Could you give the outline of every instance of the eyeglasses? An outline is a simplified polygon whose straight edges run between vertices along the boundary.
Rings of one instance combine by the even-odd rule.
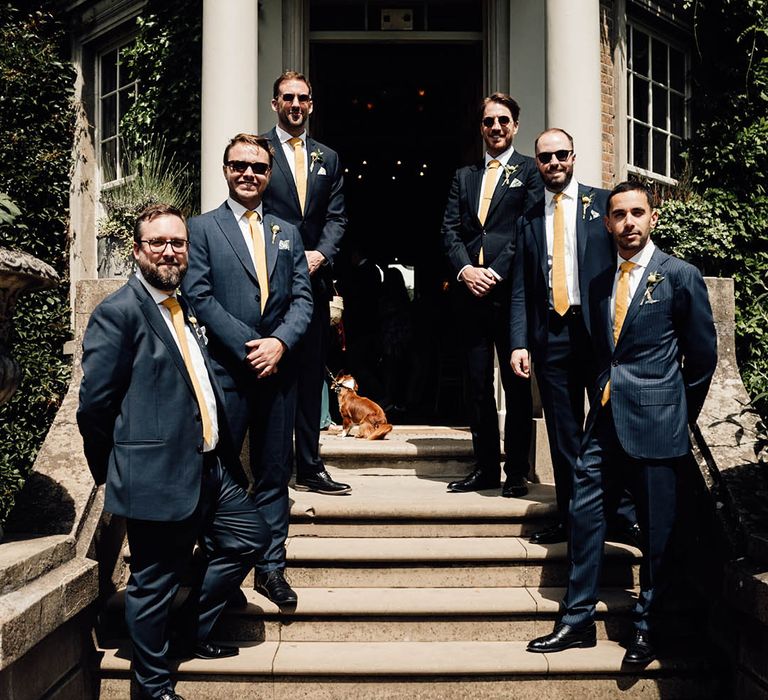
[[[542,152],[537,154],[536,157],[541,164],[545,165],[550,163],[553,154],[559,162],[564,162],[570,157],[573,152],[572,150],[561,149],[553,152]]]
[[[297,97],[300,103],[309,102],[311,99],[311,95],[304,93],[298,95],[291,93],[284,93],[281,97],[282,100],[291,103],[292,103]]]
[[[511,121],[511,117],[503,115],[496,117],[489,116],[482,119],[482,124],[487,128],[492,128],[497,119],[500,126],[507,126]]]
[[[168,245],[171,245],[174,252],[182,252],[187,250],[189,243],[188,239],[171,239],[167,240],[163,239],[142,239],[140,242],[148,245],[149,249],[154,253],[164,253]]]
[[[270,168],[269,163],[259,162],[252,162],[236,160],[231,160],[226,162],[226,165],[232,170],[240,174],[244,173],[250,168],[255,175],[265,175]]]

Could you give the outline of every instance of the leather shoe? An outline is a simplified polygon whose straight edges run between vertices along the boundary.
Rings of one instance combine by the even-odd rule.
[[[259,573],[256,578],[254,589],[279,606],[285,606],[296,604],[298,599],[296,592],[290,586],[285,579],[284,572],[281,568],[265,573]]]
[[[194,653],[194,657],[201,659],[218,659],[236,656],[240,653],[238,647],[220,645],[210,642],[200,642],[195,646]]]
[[[247,598],[242,589],[238,588],[230,594],[227,600],[226,607],[228,609],[239,609],[247,607],[248,603]]]
[[[183,697],[175,693],[175,690],[169,689],[164,691],[158,696],[152,696],[159,700],[184,700]]]
[[[650,641],[649,635],[647,631],[637,630],[633,638],[629,643],[623,659],[623,664],[642,665],[647,665],[656,658],[656,653]]]
[[[350,485],[334,481],[325,469],[317,473],[299,477],[298,474],[295,484],[295,489],[299,491],[310,491],[328,495],[341,495],[350,493],[352,489]]]
[[[500,479],[487,476],[480,469],[476,469],[464,479],[450,482],[447,487],[448,492],[459,493],[470,492],[491,489],[498,489],[500,485]]]
[[[526,651],[538,653],[552,653],[562,651],[571,648],[584,648],[596,646],[596,628],[594,623],[582,629],[575,629],[571,626],[563,623],[558,623],[551,634],[540,637],[530,641]]]
[[[565,527],[561,522],[532,534],[529,539],[529,542],[533,544],[554,544],[568,541],[567,540],[567,532]]]
[[[527,495],[528,491],[527,479],[523,476],[510,476],[512,477],[507,477],[502,488],[501,496],[508,498],[518,498]]]

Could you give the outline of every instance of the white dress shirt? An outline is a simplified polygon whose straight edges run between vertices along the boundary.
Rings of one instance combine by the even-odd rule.
[[[579,211],[578,202],[578,182],[573,178],[563,192],[563,196],[560,200],[560,204],[563,208],[565,228],[565,260],[566,282],[570,306],[579,306],[581,302],[579,284],[576,224]],[[554,193],[545,188],[545,225],[547,248],[549,300],[550,309],[554,308],[552,293],[552,269],[554,238]]]
[[[275,130],[281,145],[295,182],[296,181],[295,162],[295,153],[294,146],[289,143],[289,139],[296,138],[284,130],[277,124]],[[308,179],[309,167],[309,160],[307,152],[307,134],[305,130],[298,137],[302,142],[301,147],[304,153],[305,171],[305,175]]]
[[[636,264],[629,273],[629,294],[628,307],[635,294],[642,280],[647,279],[646,270],[655,249],[654,243],[649,239],[644,248],[628,260]],[[615,311],[616,293],[617,285],[620,274],[620,266],[625,260],[621,256],[617,255],[616,269],[610,303],[611,322],[613,324],[615,317]]]
[[[254,259],[254,254],[253,243],[250,231],[249,220],[245,215],[248,209],[238,202],[230,197],[228,197],[227,202],[236,220],[242,234],[250,255],[252,262]],[[254,211],[259,215],[260,221],[263,221],[263,208],[261,202]]]
[[[206,442],[204,446],[204,452],[212,451],[216,447],[219,437],[216,400],[206,366],[199,345],[189,325],[185,323],[185,330],[190,357],[193,366],[193,370],[200,385],[211,422],[211,443]],[[176,296],[154,287],[146,281],[138,268],[135,273],[137,278],[147,290],[156,304],[183,358],[183,352],[172,321],[170,310],[161,304],[170,296]]]

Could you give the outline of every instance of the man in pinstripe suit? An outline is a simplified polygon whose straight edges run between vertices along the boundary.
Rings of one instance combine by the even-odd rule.
[[[591,329],[599,370],[598,381],[575,474],[570,516],[569,583],[554,632],[529,642],[529,652],[554,652],[574,647],[588,647],[596,644],[594,619],[606,526],[605,515],[614,511],[623,486],[627,485],[634,495],[643,536],[643,559],[640,572],[641,588],[634,612],[635,630],[624,657],[624,664],[645,665],[655,658],[653,616],[668,579],[668,547],[675,519],[678,473],[689,450],[688,424],[696,420],[709,388],[717,361],[716,335],[706,287],[696,268],[657,249],[649,238],[659,216],[653,207],[653,195],[644,184],[626,181],[613,189],[608,198],[605,223],[617,244],[617,261],[590,283]]]

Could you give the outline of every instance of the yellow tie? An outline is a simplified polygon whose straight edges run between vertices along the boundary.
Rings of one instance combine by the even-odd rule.
[[[173,325],[180,345],[185,366],[191,379],[201,416],[204,440],[210,447],[212,436],[212,424],[199,379],[194,369],[186,336],[183,312],[179,303],[175,297],[169,297],[161,303],[170,311]]]
[[[302,141],[300,137],[289,138],[289,144],[294,148],[294,169],[297,192],[301,208],[302,215],[304,212],[306,197],[307,178],[304,151],[302,147]]]
[[[567,287],[565,263],[565,226],[564,207],[561,201],[564,193],[560,192],[554,195],[553,240],[552,277],[553,306],[555,311],[562,316],[567,312],[570,306]]]
[[[244,214],[248,220],[250,233],[253,244],[254,254],[254,264],[261,293],[260,300],[262,313],[266,305],[269,294],[268,272],[267,268],[265,244],[264,236],[260,217],[257,212],[249,210]]]
[[[490,205],[494,192],[498,177],[499,161],[494,159],[488,162],[488,171],[485,179],[478,218],[481,224],[484,225],[486,220]],[[484,263],[484,253],[482,243],[479,254],[478,262],[481,267]]]
[[[629,287],[630,271],[634,268],[636,264],[630,261],[626,261],[620,264],[620,274],[617,286],[613,330],[614,346],[616,345],[625,319],[630,301],[629,294]],[[606,385],[603,392],[600,404],[604,405],[608,402],[610,395],[610,380]]]

